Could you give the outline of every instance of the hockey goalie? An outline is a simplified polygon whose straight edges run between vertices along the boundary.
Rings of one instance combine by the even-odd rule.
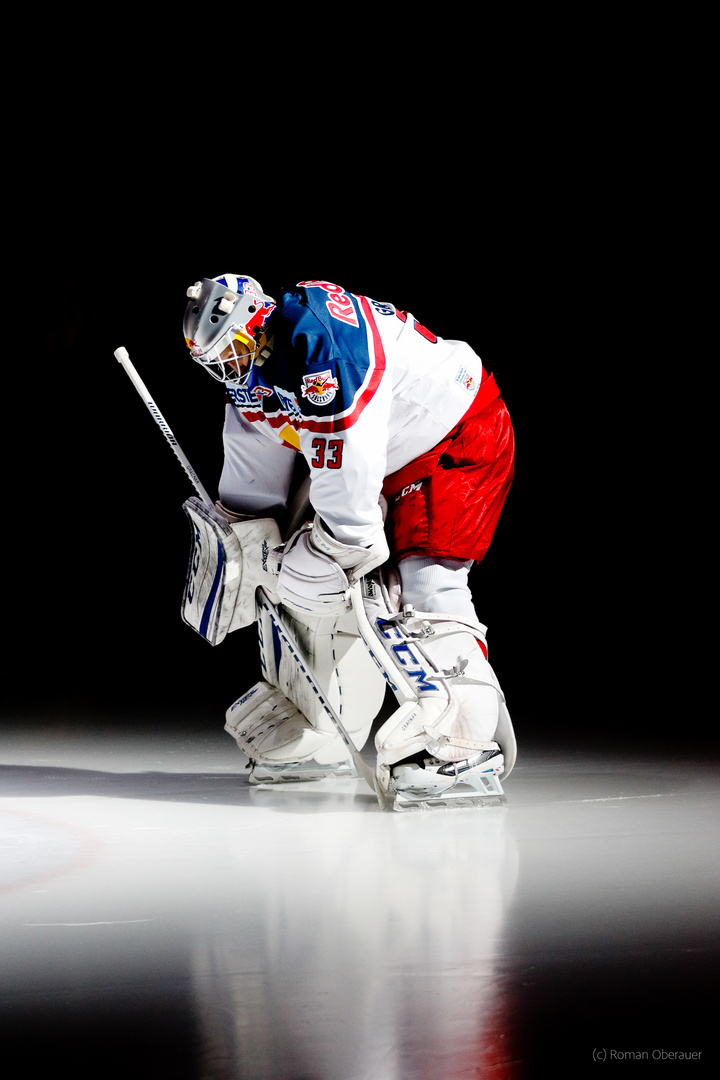
[[[504,695],[488,659],[486,628],[478,619],[468,583],[469,568],[488,550],[514,474],[514,438],[510,417],[495,381],[468,343],[438,338],[407,312],[323,280],[304,280],[275,300],[250,276],[226,275],[197,282],[189,288],[183,333],[192,358],[225,386],[224,462],[214,507],[192,497],[185,505],[193,540],[183,603],[183,620],[214,645],[229,632],[257,622],[263,680],[245,691],[228,710],[225,725],[251,763],[251,783],[278,783],[353,774],[390,687],[396,704],[376,731],[373,783],[383,804],[398,809],[449,805],[454,798],[478,802],[499,794],[515,760],[515,738]],[[293,510],[291,496],[302,458],[304,482]]]

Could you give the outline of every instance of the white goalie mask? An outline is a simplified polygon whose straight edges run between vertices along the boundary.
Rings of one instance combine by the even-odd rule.
[[[266,324],[276,306],[275,300],[263,292],[258,282],[251,277],[226,274],[220,277],[197,282],[186,291],[189,299],[184,318],[184,336],[192,357],[219,381],[237,386],[245,383],[252,367],[267,344]]]

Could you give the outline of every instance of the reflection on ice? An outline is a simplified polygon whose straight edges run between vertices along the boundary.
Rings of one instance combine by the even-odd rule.
[[[473,828],[440,814],[399,819],[388,815],[303,818],[304,833],[290,851],[286,835],[274,833],[276,842],[247,862],[248,876],[220,926],[206,926],[195,947],[194,982],[203,1025],[204,1052],[219,1076],[412,1077],[414,1060],[423,1061],[423,1074],[457,1076],[487,1043],[496,1043],[497,1004],[493,978],[498,936],[518,871],[514,849],[506,840],[505,807],[474,812]]]
[[[688,1050],[703,1051],[701,1021],[693,1002],[716,994],[719,787],[714,771],[664,762],[526,753],[506,786],[506,806],[407,814],[383,813],[361,779],[253,790],[226,733],[142,734],[6,733],[0,759],[0,1038],[23,1052],[25,1072],[69,1060],[76,1077],[130,1075],[177,1080],[429,1080],[542,1075],[547,1032],[561,1030],[567,1069],[582,1076],[596,1042],[650,1049],[671,1030]]]

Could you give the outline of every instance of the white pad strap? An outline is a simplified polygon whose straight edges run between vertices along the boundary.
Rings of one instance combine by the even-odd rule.
[[[251,519],[231,524],[213,508],[194,497],[182,504],[191,528],[193,542],[189,562],[181,612],[183,620],[213,645],[220,644],[229,632],[251,624],[256,619],[255,592],[260,584],[268,588],[275,585],[271,551],[281,540],[278,524],[272,519]]]

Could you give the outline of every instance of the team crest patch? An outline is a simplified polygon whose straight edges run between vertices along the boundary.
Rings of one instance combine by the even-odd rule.
[[[461,367],[458,372],[455,381],[462,386],[465,390],[474,395],[478,388],[479,384],[477,378],[470,373],[465,367]]]
[[[331,371],[327,371],[303,376],[301,390],[302,396],[316,405],[326,405],[333,401],[339,388],[338,378],[333,377]]]

